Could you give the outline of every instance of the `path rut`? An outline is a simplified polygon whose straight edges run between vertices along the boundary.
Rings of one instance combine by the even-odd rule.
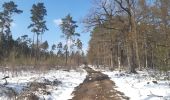
[[[71,99],[69,100],[129,100],[129,98],[125,96],[124,95],[124,94],[114,89],[115,87],[116,89],[115,83],[113,81],[112,82],[108,76],[98,71],[95,71],[91,68],[87,67],[83,68],[87,71],[88,75],[87,74],[86,78],[83,83],[79,85],[79,86],[75,88],[75,90],[72,94],[75,96]]]

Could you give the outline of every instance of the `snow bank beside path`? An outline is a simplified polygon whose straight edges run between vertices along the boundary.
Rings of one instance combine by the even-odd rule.
[[[142,72],[138,72],[141,74],[127,74],[121,73],[114,71],[116,72],[103,72],[103,73],[108,75],[111,79],[112,80],[116,83],[116,86],[118,86],[117,90],[123,92],[126,96],[130,97],[130,100],[170,100],[170,81],[155,81],[158,83],[153,83],[152,81],[156,79],[150,78],[147,74],[147,73]]]
[[[111,79],[112,80],[117,84],[115,85],[119,87],[116,89],[122,92],[127,96],[130,97],[130,100],[170,100],[170,81],[157,81],[157,83],[153,83],[152,81],[156,79],[151,78],[150,79],[146,72],[139,72],[139,74],[130,74],[120,73],[117,71],[113,71],[115,72],[103,72],[103,73],[108,75]]]
[[[36,81],[40,81],[42,79],[47,79],[51,81],[54,81],[56,79],[62,83],[57,86],[53,86],[48,88],[47,90],[50,91],[50,95],[46,95],[39,93],[35,93],[41,98],[45,98],[45,100],[67,100],[72,98],[71,92],[72,93],[74,89],[74,88],[78,86],[79,84],[83,82],[86,77],[87,73],[82,69],[80,69],[78,70],[65,71],[61,70],[52,70],[47,72],[43,74],[38,74],[35,72],[22,72],[21,76],[13,77],[12,78],[11,74],[8,74],[10,78],[8,79],[7,80],[9,84],[7,85],[6,86],[6,87],[10,87],[14,89],[17,93],[21,93],[22,91],[28,84],[28,83],[38,80]],[[4,94],[3,96],[0,90],[0,100],[6,100]],[[2,79],[4,75],[4,73],[0,72],[0,79]],[[0,80],[0,84],[2,84],[5,82],[2,80]]]
[[[103,73],[107,75],[111,78],[112,81],[114,81],[117,87],[116,89],[119,91],[124,93],[126,97],[127,96],[130,97],[130,100],[170,100],[170,81],[158,80],[154,79],[156,78],[151,77],[151,73],[146,71],[138,71],[139,74],[129,74],[124,72],[114,71],[109,71],[108,68],[104,69],[105,68],[98,68],[93,66],[89,66],[92,68],[97,71],[101,71]],[[154,81],[158,82],[156,83],[152,82]],[[153,75],[157,76],[157,74],[155,74]],[[162,77],[164,76],[160,76],[158,77]]]

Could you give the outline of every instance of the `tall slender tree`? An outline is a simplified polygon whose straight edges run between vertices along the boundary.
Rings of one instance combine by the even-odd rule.
[[[66,39],[66,44],[65,49],[66,55],[65,59],[66,57],[65,64],[67,67],[68,54],[68,50],[70,47],[69,48],[70,44],[69,46],[69,41],[72,41],[74,36],[79,36],[79,34],[75,32],[75,30],[78,26],[76,24],[76,20],[75,22],[69,13],[65,18],[62,19],[62,24],[60,26],[63,33]]]
[[[22,10],[19,10],[17,5],[12,1],[8,2],[5,2],[2,6],[2,11],[0,13],[0,48],[1,48],[0,52],[2,49],[3,55],[7,56],[9,53],[9,51],[11,47],[9,47],[9,43],[12,42],[12,38],[11,29],[10,30],[11,26],[11,25],[13,21],[12,17],[14,14],[18,14],[22,13]]]
[[[77,52],[78,60],[77,58],[78,62],[78,67],[80,64],[80,58],[82,51],[82,45],[83,45],[80,39],[77,39],[76,45],[78,50]]]
[[[10,28],[12,21],[13,23],[12,15],[14,14],[18,14],[22,13],[22,10],[20,10],[16,7],[19,7],[12,1],[8,2],[6,2],[2,5],[3,9],[2,13],[1,11],[0,14],[0,29],[1,27],[0,35],[2,36],[3,33],[6,37],[6,38],[10,38],[8,37],[11,36],[11,32]]]
[[[46,7],[45,9],[44,3],[36,3],[38,4],[33,4],[31,11],[32,16],[30,17],[32,22],[28,27],[29,28],[31,28],[31,32],[36,33],[37,37],[36,45],[37,43],[36,48],[36,62],[39,58],[39,53],[38,55],[39,49],[39,35],[42,35],[45,31],[49,30],[48,29],[46,25],[46,20],[45,22],[44,18],[47,14]]]

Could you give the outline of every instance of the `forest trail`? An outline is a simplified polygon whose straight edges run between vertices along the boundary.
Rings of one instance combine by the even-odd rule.
[[[75,96],[70,100],[123,100],[121,99],[125,100],[129,100],[129,98],[125,96],[124,95],[124,94],[114,89],[115,87],[116,89],[115,83],[112,81],[110,79],[107,75],[103,74],[102,73],[98,71],[94,71],[94,70],[88,67],[83,68],[87,71],[88,75],[87,74],[86,78],[82,84],[81,84],[77,87],[76,87],[74,92],[72,94]]]

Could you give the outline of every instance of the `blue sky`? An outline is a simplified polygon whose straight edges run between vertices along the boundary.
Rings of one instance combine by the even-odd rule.
[[[19,15],[14,15],[13,17],[14,21],[14,25],[12,27],[12,34],[14,39],[25,34],[27,34],[31,39],[33,35],[29,29],[27,29],[28,26],[31,22],[30,18],[31,14],[30,15],[30,10],[33,4],[39,2],[44,2],[45,6],[47,10],[47,17],[46,15],[47,26],[49,30],[50,31],[45,32],[42,39],[43,39],[43,41],[47,40],[50,46],[53,44],[57,44],[58,42],[63,41],[63,38],[61,38],[62,33],[58,25],[56,24],[60,22],[60,19],[64,18],[67,14],[71,14],[71,15],[73,18],[73,20],[77,21],[78,26],[79,26],[77,30],[75,30],[81,34],[80,40],[81,39],[83,43],[83,50],[85,50],[86,51],[88,47],[88,42],[90,38],[89,33],[83,33],[84,27],[83,29],[83,25],[80,22],[88,13],[91,7],[91,0],[13,0],[18,6],[19,9],[23,10],[23,13]],[[1,4],[5,1],[6,2],[12,0],[0,0],[0,4]]]

